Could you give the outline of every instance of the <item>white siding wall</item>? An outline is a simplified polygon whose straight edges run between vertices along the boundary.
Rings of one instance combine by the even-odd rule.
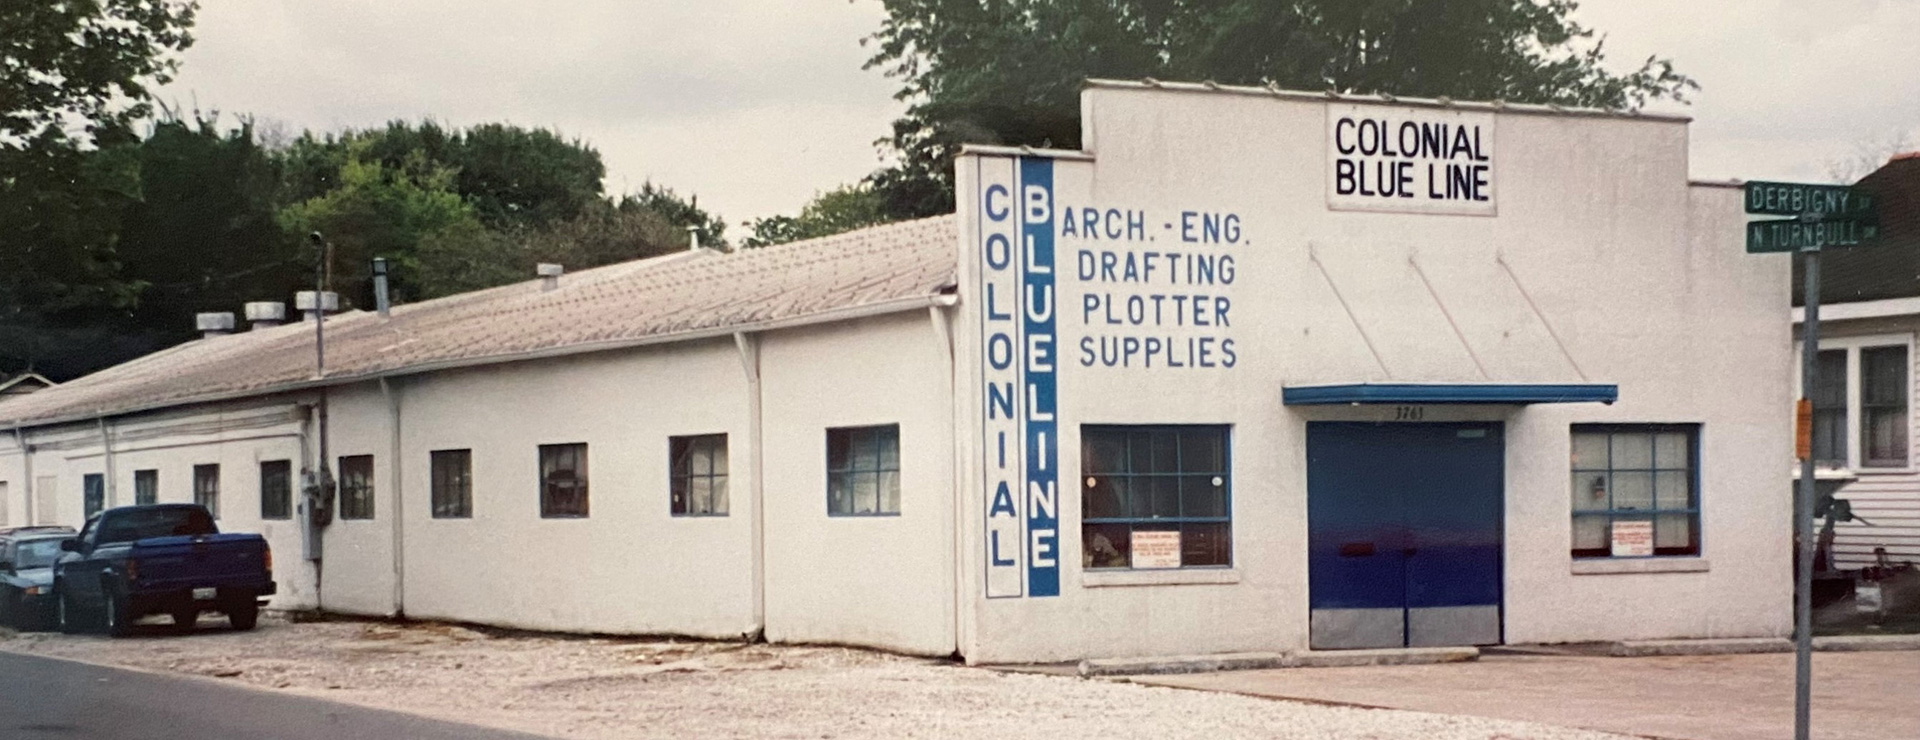
[[[1822,322],[1823,342],[1858,337],[1899,337],[1909,340],[1909,384],[1912,388],[1908,397],[1909,446],[1908,467],[1901,469],[1855,468],[1858,479],[1842,488],[1837,496],[1852,503],[1855,513],[1872,524],[1851,523],[1837,525],[1834,549],[1837,566],[1850,569],[1873,564],[1875,547],[1885,547],[1891,560],[1920,563],[1920,410],[1914,402],[1920,399],[1920,345],[1910,339],[1920,335],[1920,316]],[[1848,423],[1856,432],[1861,420],[1851,415]],[[1856,373],[1848,382],[1856,388],[1860,381]]]
[[[766,465],[767,635],[770,640],[876,645],[909,652],[942,655],[955,651],[953,596],[953,421],[945,350],[926,312],[919,312],[767,335],[762,344]],[[897,516],[827,516],[826,431],[830,427],[899,424],[901,461],[901,513]]]

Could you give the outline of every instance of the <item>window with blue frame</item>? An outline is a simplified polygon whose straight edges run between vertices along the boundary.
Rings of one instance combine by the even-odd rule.
[[[1662,556],[1700,555],[1700,525],[1698,451],[1700,425],[1692,424],[1624,425],[1585,424],[1572,426],[1571,488],[1572,556],[1578,558]]]
[[[84,516],[90,517],[104,508],[105,496],[105,480],[102,474],[85,474],[83,478]]]
[[[1230,451],[1228,426],[1218,425],[1104,426],[1081,426],[1082,474],[1082,566],[1091,569],[1173,568],[1231,565]]]

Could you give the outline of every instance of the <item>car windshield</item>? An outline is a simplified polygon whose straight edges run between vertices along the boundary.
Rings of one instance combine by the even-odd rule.
[[[21,542],[16,548],[15,561],[15,569],[21,569],[47,567],[51,566],[61,553],[59,538]]]
[[[200,508],[163,508],[116,512],[102,519],[96,544],[132,541],[156,537],[205,535],[217,533],[212,517]]]

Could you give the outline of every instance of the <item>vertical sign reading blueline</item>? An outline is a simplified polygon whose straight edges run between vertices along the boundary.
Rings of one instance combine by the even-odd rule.
[[[977,157],[976,191],[974,200],[979,228],[973,249],[977,263],[982,326],[981,368],[983,411],[981,461],[983,470],[982,483],[986,500],[984,553],[986,557],[985,591],[988,598],[1020,597],[1025,593],[1023,491],[1024,449],[1019,400],[1025,388],[1020,365],[1023,326],[1017,315],[1022,287],[1016,245],[1020,238],[1015,160],[995,157]]]
[[[1494,117],[1493,113],[1372,105],[1328,104],[1327,194],[1329,209],[1496,216],[1494,152]]]
[[[1024,337],[1021,368],[1026,397],[1021,419],[1025,444],[1027,507],[1027,589],[1029,596],[1057,596],[1059,592],[1058,532],[1057,335],[1056,289],[1054,271],[1054,203],[1052,159],[1020,158],[1022,262],[1022,301]]]

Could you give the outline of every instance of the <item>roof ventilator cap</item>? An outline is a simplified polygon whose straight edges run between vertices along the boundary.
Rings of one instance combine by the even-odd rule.
[[[203,334],[204,339],[224,335],[231,333],[235,326],[235,318],[233,312],[207,312],[196,314],[196,326]]]
[[[564,268],[561,264],[549,263],[539,263],[536,268],[536,273],[542,280],[541,288],[543,292],[557,289],[560,277],[564,272]]]
[[[261,329],[280,325],[286,320],[286,307],[284,303],[275,301],[264,301],[260,302],[249,302],[244,305],[244,317],[250,324],[250,329]]]
[[[315,291],[298,291],[295,297],[295,308],[303,313],[303,320],[312,320],[316,313]],[[339,295],[331,290],[320,294],[322,298],[319,304],[319,310],[323,310],[329,313],[339,312]]]

